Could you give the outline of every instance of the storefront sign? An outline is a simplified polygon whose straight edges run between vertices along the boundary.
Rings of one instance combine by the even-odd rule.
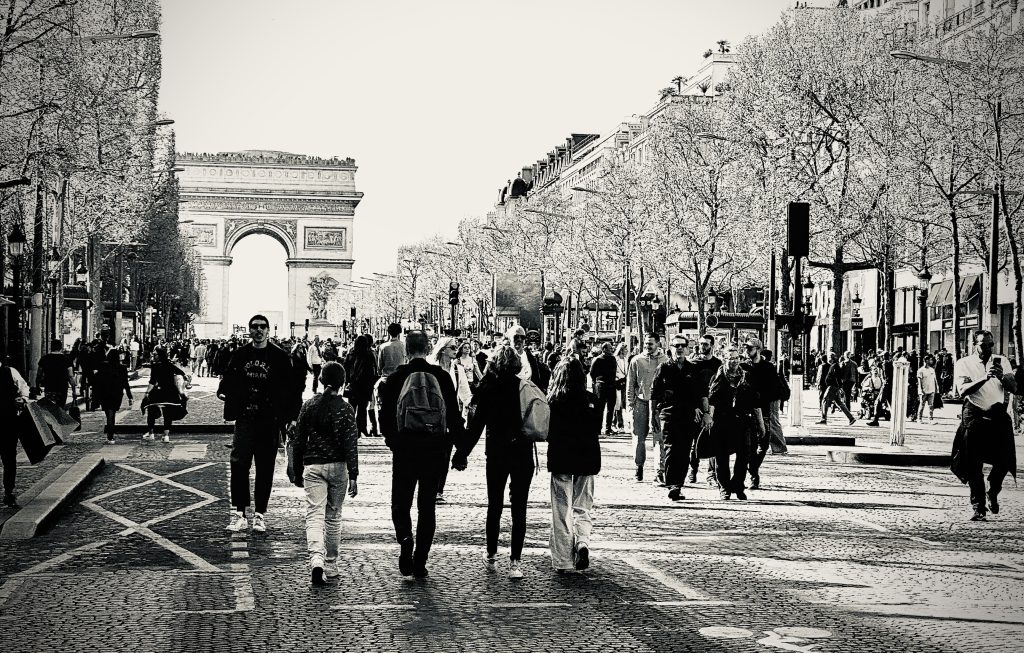
[[[863,318],[858,316],[850,318],[851,330],[855,331],[859,331],[863,330],[864,326],[864,322]]]

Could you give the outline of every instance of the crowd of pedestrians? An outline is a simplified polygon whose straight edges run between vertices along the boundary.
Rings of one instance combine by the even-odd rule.
[[[508,500],[512,520],[506,573],[514,580],[525,576],[521,562],[531,486],[538,471],[538,445],[546,446],[551,508],[550,552],[552,568],[561,573],[590,567],[592,512],[601,459],[600,438],[630,428],[636,482],[644,482],[650,439],[656,480],[670,501],[681,501],[686,484],[696,484],[701,461],[706,461],[707,481],[724,500],[746,500],[748,491],[762,488],[761,468],[766,455],[788,453],[779,413],[790,397],[786,361],[776,362],[757,337],[720,345],[713,336],[674,335],[667,343],[652,334],[634,351],[627,342],[588,343],[582,330],[563,345],[529,343],[524,328],[513,325],[497,343],[446,336],[436,338],[392,324],[383,342],[361,334],[348,346],[319,338],[276,340],[264,315],[249,320],[248,339],[180,340],[134,350],[128,340],[115,347],[99,341],[75,344],[67,354],[58,340],[38,364],[43,397],[61,406],[81,390],[88,406],[104,410],[107,441],[114,442],[114,420],[124,401],[134,404],[128,376],[148,361],[149,380],[140,402],[149,429],[142,439],[170,441],[171,425],[186,414],[192,376],[216,376],[225,419],[234,423],[230,462],[230,532],[249,530],[248,507],[253,507],[252,530],[265,533],[278,449],[288,441],[289,479],[305,491],[307,545],[312,583],[318,587],[337,575],[343,500],[357,495],[359,437],[382,437],[392,456],[391,509],[401,575],[425,578],[436,526],[436,505],[444,503],[449,470],[466,470],[482,436],[487,505],[483,534],[485,570],[496,572],[503,511]],[[909,366],[909,419],[925,419],[952,391],[966,401],[954,448],[954,472],[969,486],[974,520],[984,520],[987,511],[999,512],[998,497],[1005,474],[1014,472],[1012,421],[1005,402],[1024,385],[1022,370],[992,351],[992,335],[978,331],[973,353],[955,362],[943,351],[918,361],[916,352],[814,355],[810,375],[819,390],[822,425],[838,408],[852,425],[860,416],[871,425],[890,415],[896,364]],[[29,395],[27,384],[14,369],[3,367],[13,391],[3,410],[13,415]],[[5,503],[14,498],[13,454],[7,438],[3,445]],[[993,464],[987,487],[981,471],[983,463]],[[313,397],[302,401],[311,374]],[[850,404],[859,400],[860,414],[855,417]]]

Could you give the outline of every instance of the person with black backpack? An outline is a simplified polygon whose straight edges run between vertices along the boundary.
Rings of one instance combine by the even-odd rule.
[[[497,567],[497,549],[506,483],[509,487],[512,519],[511,546],[508,577],[512,579],[524,578],[520,560],[526,533],[526,512],[530,486],[535,470],[534,458],[535,454],[534,441],[524,435],[523,409],[521,399],[521,381],[528,382],[530,388],[536,389],[536,385],[518,376],[524,368],[520,355],[514,346],[502,346],[495,353],[471,403],[472,416],[465,438],[456,442],[456,452],[452,459],[452,468],[462,471],[466,469],[468,456],[479,440],[486,426],[487,432],[485,445],[488,506],[486,524],[486,553],[485,564],[487,571],[495,571]]]
[[[380,387],[381,411],[379,416],[380,426],[386,444],[393,453],[391,510],[396,537],[400,545],[399,568],[402,575],[423,578],[429,575],[426,564],[436,528],[435,501],[440,472],[450,444],[463,438],[465,428],[455,388],[448,372],[426,361],[432,350],[427,334],[421,331],[410,331],[406,338],[406,352],[410,362],[398,367]],[[418,485],[417,504],[418,519],[415,541],[412,533],[411,504]]]

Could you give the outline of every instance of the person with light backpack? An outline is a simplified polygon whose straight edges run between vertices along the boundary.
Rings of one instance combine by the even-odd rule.
[[[381,411],[379,417],[381,430],[386,444],[393,453],[391,510],[396,537],[400,545],[399,569],[403,576],[428,577],[426,563],[436,527],[435,500],[441,470],[451,443],[462,440],[465,429],[454,384],[448,372],[428,362],[432,347],[427,336],[423,331],[411,331],[406,338],[405,346],[409,362],[398,367],[380,387]],[[411,504],[418,485],[417,502],[418,519],[415,540],[412,533]]]
[[[508,578],[521,579],[524,575],[520,561],[526,533],[526,512],[530,486],[535,470],[535,442],[546,440],[550,414],[545,396],[531,380],[520,378],[523,362],[514,346],[502,346],[493,355],[486,374],[479,384],[471,405],[472,416],[465,437],[456,441],[456,452],[452,459],[452,468],[462,471],[466,469],[469,456],[486,427],[487,433],[485,445],[488,504],[486,523],[486,571],[493,572],[497,567],[497,549],[506,483],[509,487],[512,518],[511,546]]]

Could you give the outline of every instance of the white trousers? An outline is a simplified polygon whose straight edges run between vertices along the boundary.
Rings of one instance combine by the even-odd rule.
[[[307,546],[311,568],[319,567],[324,568],[328,575],[336,575],[341,532],[341,509],[348,487],[348,475],[347,462],[306,465],[303,476],[306,499],[306,514],[305,519]]]
[[[551,485],[552,527],[549,543],[553,569],[574,569],[573,553],[576,547],[589,547],[592,524],[590,512],[593,505],[595,475],[585,475],[551,474]]]

